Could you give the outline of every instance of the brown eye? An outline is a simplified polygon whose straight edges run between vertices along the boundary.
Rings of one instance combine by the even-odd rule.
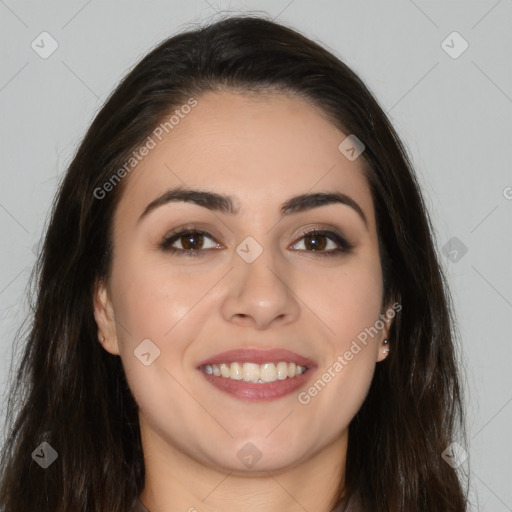
[[[195,250],[199,249],[204,241],[204,236],[199,233],[190,233],[180,237],[179,240],[185,250]]]
[[[308,234],[303,237],[305,241],[304,245],[306,246],[306,249],[315,250],[324,250],[327,245],[326,237],[321,234]]]
[[[161,244],[161,249],[180,255],[184,254],[194,256],[202,254],[207,249],[218,248],[220,244],[218,244],[214,241],[212,236],[206,232],[188,229],[176,233],[172,233],[165,238]],[[204,247],[205,241],[208,239],[212,240],[213,244],[209,247]]]
[[[167,235],[160,245],[161,249],[179,256],[183,255],[188,256],[202,256],[210,249],[217,249],[222,248],[221,244],[217,243],[209,233],[194,229],[189,228]],[[341,236],[335,232],[331,231],[317,230],[311,230],[302,234],[300,241],[293,245],[293,249],[313,253],[319,256],[334,256],[349,252],[354,247]],[[204,247],[209,239],[211,242],[209,247]],[[304,248],[297,248],[302,242]]]
[[[302,234],[300,240],[303,241],[297,243],[292,247],[295,247],[301,243],[303,244],[304,248],[299,250],[316,253],[321,256],[333,256],[348,252],[354,247],[345,240],[345,239],[336,233],[331,231],[325,231],[311,230]]]

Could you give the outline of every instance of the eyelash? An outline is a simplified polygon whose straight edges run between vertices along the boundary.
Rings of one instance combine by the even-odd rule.
[[[202,235],[207,237],[214,241],[216,240],[207,232],[191,227],[186,227],[176,232],[172,232],[165,236],[159,247],[164,251],[178,256],[195,257],[202,256],[206,251],[215,250],[211,248],[203,250],[188,250],[175,248],[171,245],[184,235]],[[354,247],[341,236],[335,232],[329,230],[313,229],[301,233],[297,241],[293,245],[306,236],[325,237],[336,243],[341,247],[329,251],[305,250],[298,250],[312,253],[324,257],[340,256],[351,251]]]

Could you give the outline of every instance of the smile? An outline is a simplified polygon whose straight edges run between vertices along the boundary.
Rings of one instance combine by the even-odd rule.
[[[208,382],[219,390],[240,400],[249,401],[266,401],[278,399],[295,392],[304,387],[314,373],[316,365],[312,360],[290,351],[281,349],[261,350],[250,348],[242,348],[221,353],[199,362],[197,368]]]
[[[207,374],[228,379],[256,383],[266,383],[293,378],[302,374],[306,371],[307,367],[295,364],[294,362],[283,362],[259,364],[249,362],[241,363],[237,362],[216,364],[211,365],[209,364],[202,366],[202,370]]]

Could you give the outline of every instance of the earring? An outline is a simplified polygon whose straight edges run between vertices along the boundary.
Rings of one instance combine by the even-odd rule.
[[[100,341],[102,342],[100,343],[104,343],[105,342],[105,338],[106,337],[102,336]]]
[[[387,339],[386,338],[383,342],[383,343],[385,346],[384,351],[383,349],[383,354],[386,355],[389,353],[389,347],[387,346],[389,343]]]

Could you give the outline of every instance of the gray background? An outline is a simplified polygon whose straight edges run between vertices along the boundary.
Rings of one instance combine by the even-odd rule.
[[[461,336],[461,359],[466,368],[466,399],[468,407],[469,458],[460,469],[470,464],[473,510],[492,512],[512,511],[512,449],[510,439],[512,420],[512,344],[510,339],[512,304],[511,240],[512,216],[511,130],[512,106],[512,1],[312,1],[298,0],[227,2],[207,0],[181,1],[101,1],[31,2],[0,0],[0,113],[1,177],[0,200],[0,381],[6,386],[13,337],[27,313],[26,287],[48,211],[59,180],[95,113],[123,75],[153,46],[176,31],[228,11],[241,12],[261,10],[328,46],[363,78],[389,114],[413,158],[434,223],[438,246],[455,302]],[[30,45],[44,30],[50,33],[60,46],[45,60]],[[459,52],[463,42],[449,35],[455,30],[468,42],[469,48],[455,59],[445,51]],[[0,420],[4,419],[3,398]]]

